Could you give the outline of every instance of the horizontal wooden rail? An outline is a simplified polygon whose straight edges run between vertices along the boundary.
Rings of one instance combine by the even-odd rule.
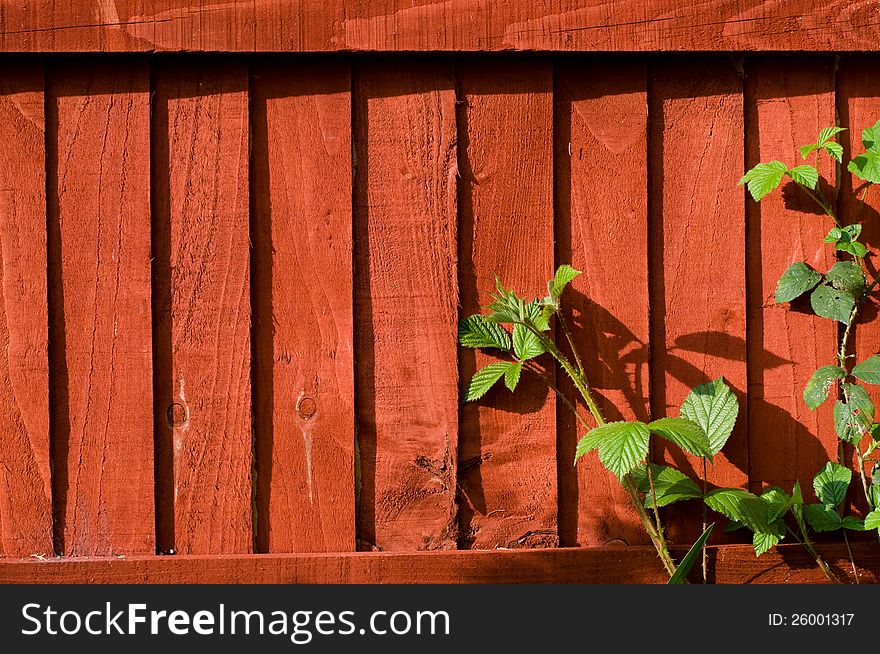
[[[404,553],[361,553],[293,555],[150,556],[62,559],[0,559],[0,583],[383,583],[665,583],[666,577],[652,549],[647,547],[610,547],[531,550],[460,551]],[[750,545],[726,545],[709,547],[709,581],[716,583],[824,583],[826,579],[799,545],[783,545],[757,559]],[[852,549],[862,583],[880,581],[880,550],[875,543],[856,543]],[[820,546],[823,557],[844,576],[852,580],[852,572],[843,544]]]
[[[528,0],[421,0],[417,2],[389,2],[385,0],[238,0],[203,2],[184,0],[150,3],[133,0],[94,2],[87,0],[38,0],[0,3],[0,52],[210,51],[223,52],[466,51],[542,50],[547,51],[863,51],[880,49],[880,23],[876,3],[868,0],[709,0],[697,4],[672,0],[572,0],[541,3]]]

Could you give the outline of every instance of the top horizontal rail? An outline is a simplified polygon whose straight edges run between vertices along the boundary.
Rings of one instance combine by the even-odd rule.
[[[801,51],[846,52],[880,50],[880,3],[873,0],[711,0],[691,4],[675,0],[411,0],[169,0],[154,3],[141,0],[35,0],[31,2],[0,0],[0,51],[25,53],[193,51],[204,52],[389,52],[590,51],[594,52]]]

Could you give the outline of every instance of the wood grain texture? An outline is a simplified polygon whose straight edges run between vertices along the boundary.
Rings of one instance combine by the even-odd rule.
[[[563,297],[563,311],[570,315],[569,326],[606,419],[648,419],[649,352],[647,133],[647,70],[644,62],[606,60],[589,64],[569,63],[555,65],[555,148],[556,264],[569,263],[585,273],[575,279]],[[614,476],[603,467],[595,454],[582,458],[573,469],[576,441],[585,431],[561,401],[557,405],[560,544],[594,546],[618,542],[632,545],[648,541],[631,501]],[[559,375],[559,386],[573,398],[574,387],[564,375]],[[611,253],[618,253],[622,243],[626,245],[623,259]]]
[[[537,550],[393,553],[287,554],[236,556],[177,556],[33,560],[0,559],[0,583],[195,583],[376,584],[425,583],[430,584],[513,583],[593,583],[666,583],[668,578],[651,547],[574,548]],[[762,583],[814,584],[828,581],[800,545],[781,545],[757,559],[751,545],[709,546],[708,551],[709,582],[727,584]],[[861,583],[880,582],[880,555],[875,543],[855,543],[852,548]],[[842,577],[853,578],[844,545],[819,545],[823,557]],[[686,550],[677,548],[672,554],[679,558]]]
[[[469,60],[458,65],[460,164],[460,259],[461,317],[481,312],[480,307],[490,303],[496,274],[506,287],[529,297],[546,296],[547,280],[553,276],[553,118],[551,65],[542,61],[510,63]],[[558,543],[557,512],[555,398],[544,381],[525,370],[514,394],[499,384],[482,399],[462,407],[459,454],[462,543],[467,548],[483,549],[551,546]],[[463,390],[476,370],[498,359],[482,352],[461,350],[460,363]],[[543,358],[551,380],[556,373],[549,357]]]
[[[356,403],[361,485],[358,503],[358,535],[362,547],[388,550],[453,549],[457,542],[456,470],[458,399],[457,345],[456,150],[454,82],[450,63],[397,63],[392,67],[373,62],[357,68],[354,82],[356,159],[355,206],[355,341],[357,350]]]
[[[354,402],[352,330],[351,82],[348,64],[312,65],[292,75],[289,66],[265,64],[252,68],[252,241],[253,245],[252,298],[254,321],[254,389],[257,490],[257,550],[265,552],[351,551],[355,549],[354,482]]]
[[[79,63],[51,68],[48,79],[49,197],[49,271],[51,382],[56,535],[56,549],[68,556],[151,553],[155,551],[151,351],[150,266],[150,183],[149,72],[145,63],[108,63],[86,66]]]
[[[709,0],[698,4],[667,0],[554,0],[542,4],[525,0],[421,0],[414,2],[363,0],[352,2],[313,0],[230,0],[223,2],[116,0],[96,3],[85,0],[41,0],[25,3],[6,2],[0,5],[0,52],[133,51],[173,50],[180,51],[488,51],[523,50],[586,51],[842,51],[877,50],[879,29],[871,0],[793,0],[783,3],[770,0]]]
[[[723,376],[737,395],[741,410],[733,434],[705,471],[709,484],[731,487],[747,487],[749,454],[746,391],[746,244],[743,196],[736,185],[743,172],[743,81],[729,60],[706,58],[699,62],[657,62],[652,66],[650,124],[651,244],[651,342],[652,346],[651,391],[652,417],[678,416],[680,406],[693,387]],[[702,531],[699,509],[690,504],[671,508],[672,539],[691,543]],[[665,459],[699,480],[703,473],[703,461],[658,438],[653,444]]]
[[[31,554],[51,554],[53,550],[49,435],[48,330],[46,272],[45,136],[44,123],[44,73],[42,65],[17,63],[0,73],[0,156],[0,556],[25,557]]]
[[[748,401],[750,482],[751,490],[758,493],[765,485],[779,485],[789,491],[798,478],[806,496],[812,496],[812,478],[827,460],[837,460],[837,441],[829,406],[811,412],[803,401],[803,390],[814,370],[835,360],[838,323],[812,315],[809,305],[776,305],[774,295],[778,278],[794,261],[803,261],[824,272],[833,264],[833,254],[822,241],[831,226],[828,219],[817,213],[811,200],[790,182],[757,204],[749,198],[747,202],[749,320],[748,329],[749,397]],[[830,61],[822,59],[796,61],[770,58],[746,67],[746,170],[763,161],[778,159],[791,166],[801,159],[796,147],[815,140],[821,128],[835,123],[834,82]],[[833,185],[834,173],[827,157],[819,171]]]
[[[861,138],[862,130],[875,124],[880,118],[880,96],[873,81],[874,62],[866,58],[843,60],[836,74],[837,84],[837,103],[840,125],[849,128],[840,134],[838,140],[844,147],[844,162],[865,151]],[[843,171],[838,206],[839,217],[844,224],[860,222],[863,227],[860,239],[870,250],[865,262],[870,280],[876,278],[880,272],[880,198],[874,188],[865,196],[864,181]],[[876,289],[861,308],[850,338],[848,352],[856,357],[854,364],[880,353],[880,305]],[[863,513],[868,506],[860,483],[855,479],[850,488],[850,496],[856,509]],[[863,384],[875,406],[880,408],[880,386]],[[845,446],[845,453],[854,471],[858,470],[858,461],[852,446]],[[867,435],[859,447],[864,452],[872,440]],[[831,411],[830,401],[819,410]],[[870,474],[874,464],[868,463],[865,471]]]
[[[154,71],[154,158],[153,233],[156,323],[154,331],[158,490],[159,549],[190,553],[241,553],[252,551],[252,466],[249,266],[248,121],[248,83],[246,66],[240,63],[168,63]]]

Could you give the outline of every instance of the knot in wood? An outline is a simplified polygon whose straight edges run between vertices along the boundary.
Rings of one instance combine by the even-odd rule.
[[[175,427],[179,427],[186,423],[188,417],[188,413],[186,408],[183,404],[175,402],[167,409],[167,419],[170,426]]]
[[[304,396],[298,401],[297,408],[298,414],[304,419],[310,419],[316,414],[317,406],[315,399],[308,396]]]

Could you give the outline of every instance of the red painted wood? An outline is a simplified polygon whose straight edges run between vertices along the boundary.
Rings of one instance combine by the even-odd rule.
[[[254,347],[254,388],[257,471],[257,551],[282,552],[346,551],[355,549],[354,482],[354,402],[352,333],[351,78],[348,64],[313,65],[292,76],[287,66],[265,64],[252,69],[252,208]]]
[[[837,72],[837,102],[840,124],[848,127],[848,131],[841,134],[838,139],[844,146],[844,162],[865,150],[861,140],[862,130],[875,124],[880,118],[880,97],[873,82],[873,62],[867,58],[844,61]],[[864,197],[864,181],[846,172],[842,176],[838,208],[840,219],[845,223],[860,222],[863,226],[860,240],[870,248],[866,263],[870,281],[880,273],[880,201],[875,187],[870,191],[861,208],[859,198]],[[874,291],[861,309],[851,335],[848,352],[856,357],[855,362],[862,361],[880,352],[880,304],[877,291]],[[862,512],[868,507],[860,481],[854,481],[850,489],[854,506]],[[880,386],[864,384],[875,406],[880,408]],[[858,461],[853,448],[846,446],[845,451],[853,470],[858,471]],[[859,448],[866,450],[872,439],[867,435]],[[865,470],[869,475],[874,464],[868,463]],[[830,411],[830,404],[819,410]]]
[[[49,148],[49,288],[52,347],[51,369],[52,427],[57,548],[67,556],[154,553],[152,386],[151,381],[149,72],[145,63],[102,63],[83,66],[81,62],[51,68],[48,81]]]
[[[585,273],[574,280],[563,298],[563,310],[572,318],[570,328],[592,385],[597,391],[606,419],[648,419],[649,354],[647,134],[647,70],[644,62],[613,62],[606,60],[588,64],[562,63],[555,66],[555,133],[556,263],[569,263]],[[585,430],[562,402],[557,404],[557,418],[559,473],[560,544],[595,546],[622,541],[628,544],[649,542],[630,500],[614,476],[603,467],[594,453],[581,459],[576,468],[572,468],[576,442]],[[572,397],[576,394],[567,376],[559,375],[558,385]],[[625,243],[625,260],[617,256]]]
[[[44,70],[40,64],[19,63],[0,72],[0,165],[0,556],[25,557],[31,554],[51,554],[53,550],[49,434],[48,355],[46,267],[45,142],[44,115]]]
[[[723,376],[740,400],[740,414],[732,436],[705,472],[709,484],[731,487],[747,487],[749,465],[748,412],[744,399],[746,388],[746,242],[743,197],[736,185],[743,172],[743,110],[742,79],[729,60],[706,59],[700,62],[654,63],[651,85],[650,161],[652,229],[651,233],[652,361],[651,405],[653,417],[679,416],[679,408],[693,387]],[[671,507],[672,538],[691,543],[702,531],[699,504]],[[702,460],[656,438],[655,446],[665,459],[698,479],[703,475]]]
[[[356,583],[665,583],[668,578],[651,547],[607,547],[533,550],[388,553],[288,554],[233,556],[168,556],[34,560],[0,559],[0,583],[297,583],[301,584]],[[799,544],[781,545],[758,558],[750,545],[709,546],[708,551],[710,583],[828,583],[823,574]],[[861,583],[877,583],[880,579],[880,557],[875,543],[855,543],[852,548]],[[852,574],[845,546],[839,545],[819,545],[822,556],[842,577],[851,578]],[[674,550],[675,557],[683,556],[685,549]]]
[[[357,349],[356,400],[359,458],[358,536],[362,547],[390,550],[453,549],[457,543],[456,458],[458,443],[456,230],[456,146],[454,82],[450,63],[397,63],[392,67],[376,62],[357,67],[354,80],[356,163],[355,204],[355,341]]]
[[[552,76],[550,64],[542,62],[468,62],[460,64],[457,71],[460,92],[459,126],[462,149],[460,160],[460,272],[462,317],[475,313],[491,301],[488,292],[494,291],[496,274],[507,287],[532,297],[546,295],[547,280],[553,275],[553,137]],[[459,477],[463,545],[469,548],[538,547],[557,544],[557,511],[555,398],[544,381],[525,371],[514,395],[500,384],[481,401],[463,406],[459,455],[461,469]],[[459,359],[463,389],[476,370],[497,359],[487,354],[463,350]],[[544,356],[551,377],[555,377],[551,359]]]
[[[241,553],[252,550],[252,462],[248,162],[248,85],[246,65],[228,62],[168,62],[154,72],[153,130],[155,134],[153,216],[155,319],[154,329],[157,447],[159,475],[158,501],[159,549],[198,554]]]
[[[779,485],[789,491],[798,478],[806,495],[812,495],[812,478],[828,459],[836,460],[838,440],[834,431],[830,406],[811,412],[803,401],[803,390],[814,370],[835,360],[837,324],[806,312],[792,311],[788,305],[776,305],[774,297],[777,280],[792,262],[804,260],[817,269],[827,271],[834,258],[822,241],[831,225],[815,212],[811,199],[789,184],[784,192],[771,193],[759,205],[747,199],[749,329],[748,334],[749,391],[749,454],[751,491],[758,492],[765,485]],[[835,124],[834,79],[829,59],[791,60],[779,58],[755,62],[746,68],[746,169],[762,161],[778,159],[792,166],[801,159],[796,147],[815,140],[821,128]],[[833,169],[827,157],[819,171],[833,185]]]
[[[186,0],[92,2],[85,0],[36,0],[26,3],[4,3],[0,8],[0,50],[8,52],[131,51],[175,50],[180,51],[492,51],[523,50],[594,51],[852,51],[877,49],[875,7],[871,0],[792,0],[782,3],[769,0],[710,0],[698,4],[667,0],[555,0],[549,3],[524,0],[423,0],[407,3],[372,0],[349,1],[235,0],[210,4]]]

